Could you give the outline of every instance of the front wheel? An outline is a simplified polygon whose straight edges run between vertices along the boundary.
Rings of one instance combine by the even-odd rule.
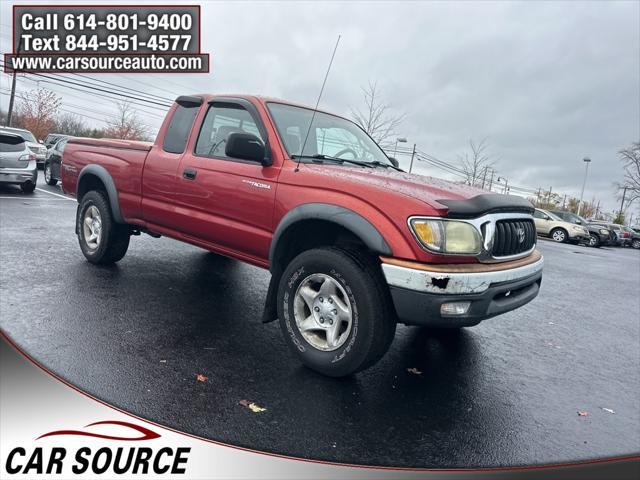
[[[550,235],[552,239],[553,240],[558,243],[563,243],[567,241],[568,236],[566,231],[560,228],[555,228],[557,229],[552,230]]]
[[[111,264],[117,262],[123,258],[129,246],[130,233],[126,225],[119,225],[113,219],[109,204],[104,193],[97,191],[90,191],[82,198],[77,217],[77,230],[80,247],[86,259],[90,262],[96,264]]]
[[[640,249],[640,239],[634,239],[631,244],[632,248],[636,249]]]
[[[385,354],[394,338],[396,323],[388,290],[374,261],[359,254],[335,248],[319,248],[304,252],[294,258],[283,273],[278,290],[278,314],[281,328],[287,343],[304,365],[323,374],[334,377],[346,376],[364,369],[374,364]]]
[[[600,247],[600,240],[598,236],[594,235],[590,235],[589,239],[588,240],[588,246],[593,247]]]
[[[44,170],[44,175],[46,183],[51,186],[55,186],[58,182],[58,180],[53,177],[50,163],[45,163]]]

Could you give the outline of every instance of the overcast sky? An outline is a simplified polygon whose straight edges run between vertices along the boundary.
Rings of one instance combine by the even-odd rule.
[[[593,159],[584,198],[600,198],[609,211],[616,206],[612,184],[623,177],[616,151],[640,138],[640,1],[600,2],[408,2],[404,3],[238,2],[203,2],[202,51],[212,53],[211,74],[153,75],[90,75],[167,97],[189,92],[248,93],[275,96],[313,106],[338,33],[342,38],[320,107],[344,115],[362,102],[360,87],[370,81],[377,81],[387,103],[408,116],[397,132],[423,151],[454,164],[469,140],[487,138],[499,173],[512,184],[579,195],[584,172],[583,156]],[[112,108],[107,102],[55,86],[68,110],[84,112],[88,123],[102,124],[99,120]],[[10,2],[1,2],[2,52],[10,51]],[[447,172],[418,164],[417,171],[453,179]],[[144,113],[147,122],[157,129],[162,111]],[[35,81],[21,77],[19,89],[35,88]],[[5,92],[9,85],[9,76],[2,75],[0,86]],[[9,98],[2,94],[2,107],[6,110]]]

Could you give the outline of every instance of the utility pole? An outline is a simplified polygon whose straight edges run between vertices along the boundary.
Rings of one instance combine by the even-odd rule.
[[[566,196],[568,195],[564,194],[562,206],[562,210],[566,209],[565,208],[566,200]]]
[[[623,194],[621,203],[620,208],[619,217],[622,218],[623,208],[627,190],[628,187],[626,185],[623,190]]]
[[[580,213],[582,206],[583,196],[587,178],[588,172],[589,164],[592,160],[588,157],[586,157],[582,160],[584,161],[586,166],[585,169],[585,174],[581,191],[580,199],[579,201],[577,215],[580,215]]]
[[[541,186],[540,188],[539,186],[536,196],[536,206],[540,207]]]
[[[16,86],[17,74],[16,70],[12,68],[12,83],[9,104],[7,119],[7,126],[12,127],[12,120],[14,107]],[[18,45],[18,49],[16,53],[19,54],[21,49],[22,42],[22,38],[21,38]]]
[[[484,191],[485,185],[487,172],[488,166],[485,166],[484,169],[482,184],[482,188]]]
[[[416,145],[414,142],[413,148],[410,165],[409,172],[410,174],[412,171],[412,167],[413,165],[416,152]]]
[[[492,187],[493,181],[495,171],[492,167],[491,170],[491,175],[489,185],[489,190],[492,191]]]
[[[10,127],[12,126],[12,120],[14,104],[15,96],[16,84],[16,80],[17,74],[15,70],[13,70],[11,90],[9,104],[7,119],[7,126]]]
[[[599,212],[600,202],[600,201],[599,199],[596,207],[596,210],[594,218],[597,220]]]

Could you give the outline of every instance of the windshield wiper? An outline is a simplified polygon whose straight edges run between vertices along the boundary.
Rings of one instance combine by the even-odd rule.
[[[292,155],[291,158],[294,159],[310,159],[315,162],[321,163],[326,160],[342,164],[344,163],[348,163],[370,168],[373,168],[369,162],[364,162],[356,160],[339,158],[340,157],[334,157],[321,154],[317,154],[313,155]]]
[[[398,167],[394,165],[382,162],[376,160],[372,162],[367,162],[371,165],[377,166],[381,166],[387,168],[391,168],[397,171],[403,172],[405,171]]]

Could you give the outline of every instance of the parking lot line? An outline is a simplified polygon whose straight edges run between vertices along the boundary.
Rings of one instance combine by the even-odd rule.
[[[37,188],[36,189],[36,190],[42,192],[58,197],[71,201],[75,201],[75,199],[70,198],[63,195],[57,194],[43,189]]]

